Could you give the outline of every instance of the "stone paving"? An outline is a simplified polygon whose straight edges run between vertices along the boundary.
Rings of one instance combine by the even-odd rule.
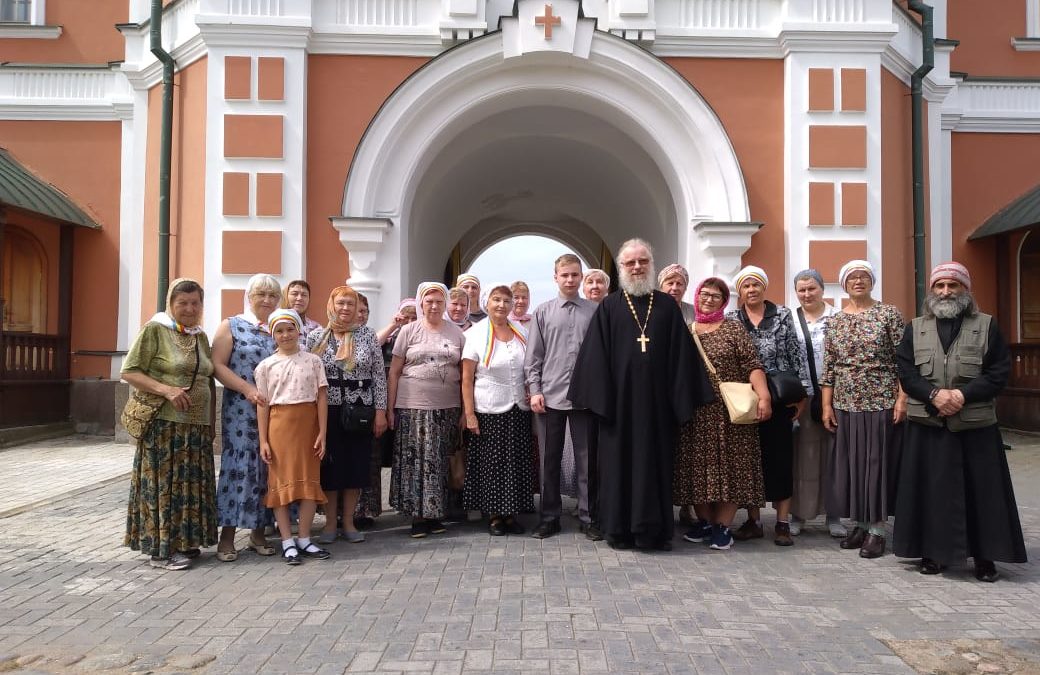
[[[542,541],[524,537],[493,538],[477,523],[452,525],[447,534],[412,541],[402,517],[385,514],[364,544],[334,543],[331,561],[309,561],[297,568],[244,551],[235,563],[218,563],[210,550],[188,572],[162,572],[149,567],[143,557],[121,547],[127,488],[125,479],[0,518],[0,672],[115,672],[470,673],[496,672],[799,673],[914,673],[897,647],[975,640],[991,652],[1006,644],[1026,653],[1040,635],[1040,492],[1040,438],[1012,438],[1011,460],[1031,564],[998,566],[1005,577],[994,586],[975,582],[967,565],[936,577],[925,577],[892,555],[869,561],[839,549],[819,521],[811,524],[790,549],[777,548],[769,539],[741,544],[724,553],[677,540],[671,553],[618,552],[577,535],[575,520],[566,518],[564,534]],[[65,480],[40,447],[41,464],[24,448],[0,453],[0,470],[8,477],[8,463],[18,464],[19,481],[35,482],[30,498]],[[7,478],[2,489],[6,501],[13,482]]]

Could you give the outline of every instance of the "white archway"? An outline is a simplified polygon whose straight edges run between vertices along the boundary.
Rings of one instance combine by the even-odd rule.
[[[732,274],[757,227],[750,224],[747,194],[739,164],[720,120],[689,83],[659,59],[622,39],[596,31],[587,59],[560,52],[541,52],[505,59],[501,33],[493,33],[449,50],[417,71],[388,98],[368,129],[354,157],[344,195],[342,217],[332,219],[351,260],[351,283],[375,299],[373,314],[388,313],[404,289],[441,269],[447,251],[481,219],[476,209],[457,220],[444,198],[434,199],[445,190],[495,177],[505,169],[501,158],[539,141],[542,149],[568,147],[545,162],[544,173],[566,178],[569,201],[562,214],[596,230],[611,248],[634,234],[663,243],[662,263],[676,259],[695,269]],[[599,208],[594,182],[572,163],[586,157],[588,171],[601,170],[611,179],[602,191],[625,188],[628,231],[602,232],[601,220],[619,210],[617,205]],[[452,171],[482,161],[488,166],[454,181]],[[550,222],[555,212],[542,211],[538,222]],[[499,194],[502,186],[489,184],[480,187]],[[565,161],[572,162],[565,175],[559,165]],[[538,181],[537,172],[529,171],[528,180]]]

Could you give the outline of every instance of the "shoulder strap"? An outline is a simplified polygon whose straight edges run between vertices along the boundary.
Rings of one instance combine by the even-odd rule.
[[[814,387],[818,387],[818,378],[816,370],[814,349],[810,332],[804,314],[802,307],[798,307],[797,312],[802,330],[805,340],[807,355],[807,361],[812,383]]]
[[[695,343],[706,366],[712,374],[717,377],[717,373],[711,361],[704,351],[703,346],[695,329],[692,325],[690,329],[693,336]]]

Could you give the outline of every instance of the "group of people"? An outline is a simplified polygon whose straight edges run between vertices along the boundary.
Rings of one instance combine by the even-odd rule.
[[[347,285],[330,291],[324,325],[307,318],[311,288],[295,280],[283,291],[270,275],[256,275],[247,284],[245,311],[220,323],[211,347],[201,327],[203,288],[188,278],[172,283],[166,309],[146,324],[123,364],[126,382],[165,401],[137,442],[125,544],[150,555],[154,567],[185,570],[204,547],[216,544],[218,561],[236,560],[235,530],[249,528],[248,549],[273,556],[264,529],[276,522],[285,562],[329,558],[328,543],[365,541],[362,527],[381,512],[380,468],[391,465],[390,504],[411,519],[412,538],[445,533],[445,520],[462,511],[483,514],[491,536],[525,533],[519,514],[538,513],[532,536],[548,538],[562,531],[562,493],[576,496],[579,531],[614,548],[672,549],[677,505],[685,540],[725,551],[738,541],[764,537],[760,510],[768,501],[775,508],[774,544],[790,547],[809,521],[823,515],[828,533],[865,559],[885,554],[887,518],[896,516],[892,548],[898,556],[920,558],[924,575],[971,556],[980,581],[999,578],[993,561],[1025,562],[1024,542],[993,403],[1009,373],[1009,352],[994,322],[973,304],[969,271],[954,262],[933,269],[924,314],[906,325],[897,308],[874,299],[875,273],[868,261],[849,261],[837,280],[848,299],[840,308],[824,302],[825,281],[816,270],[803,270],[792,279],[800,306],[794,311],[768,300],[769,277],[760,267],[746,266],[733,279],[737,307],[729,310],[731,285],[719,276],[699,280],[688,304],[689,272],[676,263],[656,274],[651,245],[633,238],[616,255],[619,289],[609,295],[610,278],[603,270],[584,270],[577,256],[564,254],[552,265],[558,296],[530,310],[530,290],[524,282],[483,284],[472,274],[459,275],[454,288],[425,281],[399,307],[391,323],[378,331],[367,326],[368,300]],[[214,379],[223,385],[220,479],[213,481]],[[324,529],[312,538],[311,525],[317,508],[325,510]],[[741,508],[748,514],[740,528],[730,529]]]

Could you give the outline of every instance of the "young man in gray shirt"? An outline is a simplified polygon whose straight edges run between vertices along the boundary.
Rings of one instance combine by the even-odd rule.
[[[525,376],[531,398],[531,409],[535,412],[541,463],[540,522],[532,535],[537,538],[547,538],[560,532],[561,500],[561,465],[566,435],[569,425],[576,466],[579,516],[582,532],[591,539],[601,539],[592,522],[589,499],[589,428],[595,423],[592,413],[584,409],[575,409],[567,398],[572,373],[584,336],[598,304],[578,296],[583,281],[581,261],[574,254],[564,254],[555,261],[554,276],[560,296],[537,306],[528,327],[529,332],[525,363]]]

